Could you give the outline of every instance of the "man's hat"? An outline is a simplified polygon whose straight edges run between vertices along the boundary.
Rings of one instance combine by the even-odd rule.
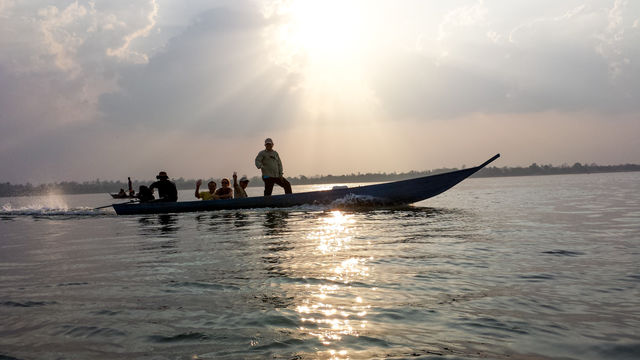
[[[240,182],[245,182],[243,181],[249,182],[248,178],[246,177],[248,176],[242,176],[239,181]]]
[[[274,144],[271,138],[266,138],[265,141],[265,145],[268,144],[274,145],[272,144]]]
[[[157,174],[156,179],[168,179],[168,176],[166,172],[164,171],[160,171],[158,175]]]

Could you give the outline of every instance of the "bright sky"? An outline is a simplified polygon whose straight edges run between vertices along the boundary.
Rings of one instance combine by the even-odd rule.
[[[96,1],[28,1],[0,0],[0,181],[14,183],[104,179],[151,179],[162,169],[172,177],[199,178],[230,176],[234,170],[250,176],[259,174],[252,163],[265,137],[272,137],[284,163],[285,176],[403,171],[478,165],[499,151],[503,155],[495,166],[527,166],[532,163],[561,165],[577,162],[602,164],[640,163],[640,0],[522,0],[384,1],[292,0],[266,1],[159,0],[130,2]]]

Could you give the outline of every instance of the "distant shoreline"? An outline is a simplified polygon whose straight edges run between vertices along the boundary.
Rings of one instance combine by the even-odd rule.
[[[102,181],[98,179],[92,181],[86,181],[81,183],[70,181],[33,185],[29,183],[23,184],[0,183],[0,197],[21,196],[39,196],[48,194],[53,192],[61,194],[117,193],[120,188],[127,189],[127,183],[120,181]],[[538,165],[534,163],[527,167],[485,167],[471,177],[506,177],[578,174],[629,172],[640,171],[640,165],[636,164],[612,165],[602,166],[594,164],[588,165],[576,163],[572,166],[566,166]],[[286,177],[293,185],[306,185],[340,183],[357,183],[394,181],[437,174],[451,171],[460,170],[456,168],[442,168],[425,171],[413,171],[402,173],[374,173],[339,175],[320,175],[308,177],[302,175],[295,177]],[[196,179],[172,179],[180,190],[194,189]],[[263,183],[259,177],[255,176],[250,179],[250,187],[262,187]],[[140,185],[148,185],[154,181],[132,180],[133,188],[137,190]]]

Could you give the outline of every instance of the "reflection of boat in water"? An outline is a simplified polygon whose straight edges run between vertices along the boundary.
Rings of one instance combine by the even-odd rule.
[[[189,212],[255,208],[271,208],[288,207],[312,204],[334,205],[338,207],[343,206],[393,206],[411,204],[437,195],[449,189],[492,162],[501,155],[497,154],[479,166],[435,175],[374,185],[361,186],[350,188],[341,187],[328,190],[289,194],[277,195],[266,197],[261,196],[235,199],[200,201],[131,203],[113,204],[114,211],[120,215]]]

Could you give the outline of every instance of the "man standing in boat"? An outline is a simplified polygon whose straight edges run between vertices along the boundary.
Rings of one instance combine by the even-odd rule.
[[[260,151],[255,160],[256,167],[262,171],[262,178],[265,184],[264,196],[271,196],[274,184],[277,184],[284,188],[285,194],[292,194],[291,185],[283,176],[283,170],[282,163],[277,152],[273,148],[273,142],[271,138],[267,138],[265,141],[265,150]]]
[[[135,191],[133,189],[132,182],[129,176],[128,178],[128,191],[129,197],[134,197],[135,195]]]
[[[157,201],[172,202],[176,202],[178,197],[177,196],[177,189],[175,184],[168,179],[168,175],[165,171],[161,171],[156,177],[158,180],[150,185],[149,188],[153,193],[154,188],[158,188],[159,197]]]

